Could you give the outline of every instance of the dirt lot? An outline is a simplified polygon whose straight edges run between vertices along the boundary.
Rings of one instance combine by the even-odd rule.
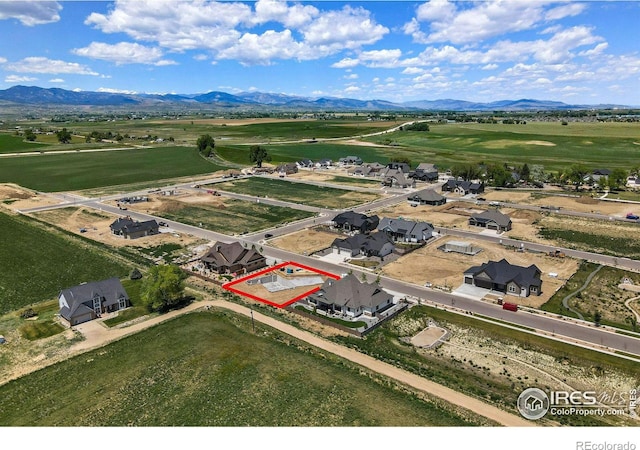
[[[306,229],[270,240],[269,244],[277,248],[301,254],[309,254],[329,247],[335,239],[341,237],[341,235],[313,229]]]
[[[199,239],[183,234],[177,236],[162,229],[160,234],[133,239],[126,239],[112,234],[109,227],[119,216],[82,207],[71,207],[47,211],[32,214],[37,218],[56,225],[73,233],[113,246],[153,247],[169,243],[175,243],[184,246],[190,246],[199,243]],[[82,234],[79,229],[87,229]]]
[[[527,267],[534,263],[542,272],[542,285],[543,291],[541,295],[518,299],[518,303],[527,306],[538,307],[548,300],[578,268],[578,261],[570,258],[553,258],[545,255],[525,252],[517,252],[510,248],[471,239],[463,239],[476,247],[482,248],[481,252],[473,256],[466,255],[452,252],[446,253],[437,248],[452,240],[462,240],[445,236],[430,243],[426,246],[400,258],[384,267],[383,271],[385,275],[403,280],[411,283],[423,285],[427,282],[431,282],[434,287],[446,287],[455,289],[463,283],[463,274],[466,269],[492,260],[497,261],[505,258],[509,263]],[[558,277],[550,277],[548,273],[557,273]]]
[[[12,210],[18,210],[31,208],[39,206],[43,206],[56,204],[61,202],[59,200],[49,196],[40,194],[13,184],[0,184],[0,204],[5,207]]]

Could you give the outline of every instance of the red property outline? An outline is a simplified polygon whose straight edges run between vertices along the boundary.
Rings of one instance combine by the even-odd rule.
[[[270,272],[277,270],[283,267],[291,265],[303,269],[338,280],[340,276],[311,267],[292,261],[284,262],[277,265],[246,276],[224,284],[222,287],[227,290],[277,308],[284,308],[309,295],[319,290],[321,287],[316,287],[304,293],[299,295],[283,304],[279,304],[240,290],[233,287],[235,285]]]

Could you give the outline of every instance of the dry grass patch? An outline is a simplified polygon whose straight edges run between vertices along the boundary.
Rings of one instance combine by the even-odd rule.
[[[336,238],[341,236],[334,233],[313,229],[306,229],[294,233],[270,240],[269,244],[277,248],[301,254],[309,254],[326,248],[330,246]]]

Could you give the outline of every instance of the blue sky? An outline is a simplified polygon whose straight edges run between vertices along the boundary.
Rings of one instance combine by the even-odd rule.
[[[274,92],[311,97],[330,96],[394,101],[429,100],[449,98],[473,101],[531,98],[579,104],[611,103],[640,106],[640,1],[583,1],[511,0],[462,1],[432,0],[425,2],[383,0],[351,2],[333,1],[301,2],[259,0],[254,2],[151,0],[113,1],[0,1],[0,90],[19,84],[62,88],[70,90],[192,94],[217,90],[233,93],[248,91]]]

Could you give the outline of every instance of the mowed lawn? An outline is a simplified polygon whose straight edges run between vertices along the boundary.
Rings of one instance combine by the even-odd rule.
[[[284,335],[256,324],[256,334],[251,333],[251,320],[228,312],[212,310],[182,316],[95,350],[38,371],[0,386],[0,423],[5,426],[446,426],[477,425],[464,420],[451,411],[427,402],[410,393],[369,376],[334,356],[323,354]]]
[[[220,183],[213,185],[219,190],[270,198],[290,202],[325,208],[347,208],[378,199],[380,196],[374,193],[354,191],[282,180],[257,177],[243,179]]]
[[[200,157],[195,148],[181,147],[163,147],[161,148],[55,155],[51,154],[34,156],[3,158],[0,165],[0,182],[11,182],[36,190],[49,192],[79,190],[114,185],[119,185],[209,173],[223,168]]]
[[[252,232],[273,227],[277,225],[302,219],[313,216],[312,212],[234,199],[225,199],[223,205],[192,205],[184,203],[175,202],[170,210],[158,213],[168,219],[184,223],[229,235],[240,234],[246,232]]]
[[[2,230],[2,245],[0,245],[0,314],[56,297],[60,290],[84,282],[93,281],[115,276],[119,277],[126,276],[130,268],[108,256],[93,245],[58,231],[47,228],[43,225],[24,217],[11,216],[0,212],[0,230]]]

